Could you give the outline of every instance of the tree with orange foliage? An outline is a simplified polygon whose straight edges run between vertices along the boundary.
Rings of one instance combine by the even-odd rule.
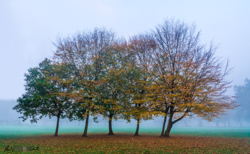
[[[151,97],[148,97],[151,95],[150,84],[151,86],[153,80],[152,79],[153,75],[151,66],[150,65],[152,61],[152,59],[150,55],[150,51],[152,47],[150,43],[145,37],[144,35],[139,35],[131,38],[128,44],[128,46],[127,50],[129,54],[129,58],[128,56],[129,62],[129,67],[127,70],[126,81],[126,85],[124,86],[126,90],[126,92],[130,99],[127,103],[131,103],[127,109],[126,114],[127,114],[126,118],[129,122],[131,118],[134,118],[137,122],[136,132],[135,132],[134,136],[139,136],[139,127],[142,120],[147,120],[151,119],[156,115],[158,114],[153,110],[151,110]]]
[[[159,26],[155,30],[150,33],[132,38],[128,44],[125,43],[119,44],[113,33],[104,29],[96,29],[92,32],[79,34],[72,38],[64,39],[59,39],[55,56],[56,61],[73,65],[77,73],[75,75],[79,82],[79,86],[72,95],[76,102],[81,102],[86,111],[86,119],[85,130],[83,136],[87,136],[88,118],[89,114],[96,115],[100,114],[105,117],[109,117],[109,134],[112,135],[112,118],[120,115],[128,120],[134,117],[137,121],[137,127],[135,135],[138,135],[140,122],[142,118],[150,119],[155,115],[163,115],[164,117],[162,132],[161,136],[169,136],[172,127],[175,123],[188,116],[196,115],[205,119],[211,120],[224,114],[227,110],[237,107],[232,98],[223,94],[231,84],[224,78],[229,74],[228,63],[224,66],[220,59],[215,57],[216,48],[211,45],[207,48],[203,45],[199,45],[199,32],[196,34],[194,25],[189,26],[178,21],[170,20],[166,20],[164,24]],[[165,124],[169,116],[167,127],[165,132]]]
[[[127,46],[125,42],[121,41],[120,43],[118,42],[108,49],[103,56],[103,75],[104,81],[100,84],[99,89],[99,98],[98,113],[102,115],[104,118],[108,118],[109,126],[109,131],[108,135],[114,135],[112,128],[112,121],[120,118],[122,117],[120,115],[124,112],[127,98],[126,97],[124,86],[126,83],[125,76],[126,67],[126,63],[124,63],[124,59],[126,56],[124,52],[124,47],[122,46]]]
[[[235,108],[236,105],[231,97],[224,95],[224,93],[229,86],[230,82],[226,81],[225,77],[229,74],[228,63],[223,68],[223,64],[220,59],[215,57],[216,48],[211,45],[207,48],[203,45],[199,45],[199,40],[200,32],[196,33],[194,24],[190,26],[175,20],[166,20],[164,24],[157,27],[147,39],[155,42],[155,47],[152,51],[152,56],[154,60],[154,71],[156,75],[152,89],[157,96],[156,103],[159,98],[158,105],[163,112],[165,116],[169,116],[167,127],[164,136],[168,138],[173,125],[185,117],[195,115],[204,119],[211,120],[215,117],[218,117],[224,114],[226,110]],[[166,118],[164,118],[163,131],[165,126]]]
[[[105,55],[112,45],[114,45],[115,37],[114,33],[105,29],[97,29],[97,28],[90,32],[85,32],[79,33],[72,37],[64,38],[66,39],[58,38],[56,45],[57,49],[54,55],[54,60],[61,63],[65,63],[73,65],[76,72],[74,76],[77,80],[78,84],[77,88],[75,88],[72,94],[72,99],[79,103],[80,102],[82,108],[86,109],[86,113],[82,116],[85,116],[86,120],[84,132],[82,136],[84,137],[87,136],[88,123],[89,115],[95,116],[101,113],[100,103],[101,103],[100,87],[105,80],[105,74],[106,76],[104,59]]]

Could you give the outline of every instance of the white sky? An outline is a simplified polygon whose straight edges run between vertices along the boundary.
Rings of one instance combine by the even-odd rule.
[[[73,34],[78,31],[91,30],[95,27],[103,27],[114,30],[119,36],[123,36],[127,38],[132,35],[149,31],[159,24],[163,23],[164,19],[171,18],[182,20],[189,24],[196,23],[197,27],[202,33],[201,38],[202,42],[208,44],[212,41],[216,44],[220,44],[216,54],[225,60],[229,59],[231,67],[234,67],[233,71],[227,78],[233,81],[232,85],[239,85],[244,84],[244,78],[250,78],[250,0],[156,0],[87,0],[0,0],[0,95],[0,99],[16,99],[24,93],[24,75],[29,68],[38,66],[39,63],[47,57],[52,58],[54,47],[52,43],[56,38],[58,34],[65,36]],[[232,90],[228,93],[233,94]]]

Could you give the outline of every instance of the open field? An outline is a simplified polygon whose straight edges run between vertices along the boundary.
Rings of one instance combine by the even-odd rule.
[[[55,128],[54,126],[41,126],[29,125],[11,126],[1,125],[0,130],[0,153],[2,153],[7,145],[14,147],[28,147],[32,146],[35,147],[39,145],[39,151],[29,151],[26,153],[167,153],[165,152],[174,153],[250,153],[250,128],[217,128],[213,127],[209,128],[187,127],[175,127],[171,133],[171,138],[167,138],[159,137],[161,128],[141,128],[140,131],[141,136],[137,137],[132,136],[136,128],[132,127],[114,127],[114,133],[117,135],[111,136],[106,135],[108,131],[107,127],[89,127],[89,134],[87,138],[81,137],[81,134],[83,130],[83,126],[61,126],[59,130],[59,137],[54,137],[53,135]]]
[[[200,137],[182,136],[174,135],[170,138],[164,138],[154,135],[144,135],[136,137],[130,135],[124,134],[118,134],[113,136],[109,136],[104,134],[90,134],[89,137],[82,137],[78,134],[74,135],[75,134],[67,135],[64,134],[56,137],[49,135],[38,136],[34,137],[26,137],[15,139],[0,139],[1,151],[8,145],[15,147],[31,146],[35,146],[39,145],[39,151],[30,151],[26,153],[167,153],[233,153],[250,153],[250,144],[249,139],[231,138],[205,137]]]
[[[171,131],[171,135],[182,135],[180,136],[186,135],[208,137],[218,137],[241,138],[250,138],[250,128],[248,127],[173,127]],[[55,131],[55,126],[53,125],[42,126],[36,125],[0,125],[0,138],[13,138],[30,136],[41,135],[53,135]],[[59,135],[63,134],[62,133],[66,134],[73,133],[78,133],[80,136],[82,132],[83,134],[84,126],[80,126],[64,125],[63,126],[59,126]],[[149,135],[157,135],[159,136],[161,132],[162,127],[142,127],[141,125],[139,133],[141,133]],[[113,126],[113,130],[115,134],[118,133],[124,133],[132,135],[135,133],[136,127],[128,126],[124,127],[120,126]],[[97,133],[101,133],[105,134],[108,133],[108,126],[90,126],[88,129],[88,133],[97,134]]]

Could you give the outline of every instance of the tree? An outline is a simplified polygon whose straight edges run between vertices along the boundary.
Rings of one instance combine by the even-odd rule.
[[[105,117],[109,117],[109,134],[113,135],[112,126],[112,119],[120,116],[128,120],[134,117],[137,121],[137,127],[135,135],[139,135],[139,124],[142,119],[150,119],[154,116],[160,115],[164,116],[162,135],[169,137],[170,132],[173,125],[185,117],[196,115],[205,119],[211,120],[224,114],[228,110],[237,107],[232,98],[223,94],[231,84],[224,79],[229,73],[228,63],[224,64],[219,58],[215,57],[216,48],[211,45],[207,48],[199,43],[199,32],[196,33],[194,25],[189,25],[173,20],[166,20],[164,24],[158,26],[155,30],[150,33],[132,38],[128,44],[125,42],[120,44],[114,33],[105,29],[96,29],[91,32],[78,33],[77,35],[64,39],[59,38],[56,45],[57,49],[54,57],[56,62],[73,65],[78,86],[71,95],[75,102],[80,102],[84,110],[86,119],[85,130],[83,136],[87,136],[88,118],[90,114],[94,116],[100,114]],[[165,125],[168,116],[167,128],[165,132]]]
[[[58,136],[59,120],[61,118],[67,118],[71,119],[70,112],[70,108],[72,103],[69,96],[72,90],[70,81],[72,76],[72,68],[70,65],[62,64],[53,64],[50,60],[46,59],[40,63],[38,67],[32,68],[28,70],[28,74],[25,74],[25,78],[26,84],[25,86],[26,92],[22,97],[19,97],[17,101],[18,103],[13,109],[24,115],[21,117],[24,121],[31,117],[31,123],[33,123],[45,116],[49,116],[50,119],[53,115],[57,117],[57,121],[56,128],[54,136]]]
[[[117,43],[107,50],[103,56],[103,62],[104,60],[103,66],[104,77],[104,81],[99,87],[100,100],[98,112],[105,117],[108,117],[109,125],[109,131],[108,135],[114,135],[112,128],[112,119],[116,120],[121,117],[120,115],[126,110],[127,100],[125,92],[124,86],[126,83],[125,77],[126,67],[126,63],[124,63],[125,58],[123,45],[126,46],[123,41],[119,43],[121,44],[117,44],[118,42]]]
[[[128,72],[126,78],[126,83],[127,87],[125,86],[127,91],[126,91],[130,97],[130,101],[129,101],[131,104],[127,111],[127,120],[130,120],[130,118],[134,118],[137,122],[137,127],[134,136],[139,136],[139,126],[141,121],[143,120],[147,120],[152,119],[154,114],[155,114],[153,110],[150,110],[151,104],[150,90],[150,86],[152,83],[152,79],[153,75],[151,67],[152,57],[151,59],[150,52],[153,46],[148,41],[144,35],[138,35],[130,39],[128,48],[129,56],[130,61],[126,63],[129,63],[129,68],[127,72]]]
[[[215,57],[216,48],[211,45],[207,48],[203,45],[200,45],[199,40],[200,32],[196,33],[194,25],[188,25],[179,21],[171,20],[166,20],[164,24],[157,27],[147,39],[154,41],[156,46],[152,52],[152,56],[154,59],[154,72],[156,72],[155,83],[153,88],[157,93],[159,98],[164,98],[166,100],[160,99],[158,106],[165,106],[165,114],[169,115],[168,124],[164,136],[169,137],[172,126],[177,122],[187,116],[191,116],[195,114],[200,118],[211,120],[215,117],[221,116],[227,109],[232,109],[236,106],[231,97],[224,95],[224,93],[231,83],[225,80],[225,78],[229,73],[228,63],[224,66],[220,59]]]
[[[235,96],[236,96],[235,100],[239,106],[235,111],[235,116],[234,114],[235,119],[238,123],[239,121],[241,128],[242,126],[242,120],[244,120],[248,122],[250,121],[249,116],[250,118],[250,111],[249,113],[250,103],[250,81],[249,79],[245,79],[245,85],[241,86],[234,86]]]
[[[100,110],[99,105],[101,99],[98,97],[102,96],[99,93],[100,89],[100,85],[104,80],[104,76],[106,75],[104,61],[103,57],[105,54],[115,42],[115,34],[111,31],[104,29],[99,29],[97,28],[90,32],[85,32],[79,33],[71,37],[66,38],[64,39],[59,37],[56,44],[57,50],[54,56],[55,61],[62,63],[66,63],[74,66],[74,68],[76,71],[75,77],[77,78],[79,85],[78,89],[75,89],[73,98],[74,98],[76,102],[84,102],[81,107],[85,108],[86,112],[85,116],[86,120],[84,132],[82,136],[87,136],[88,120],[90,114],[94,116],[101,113],[97,111]]]

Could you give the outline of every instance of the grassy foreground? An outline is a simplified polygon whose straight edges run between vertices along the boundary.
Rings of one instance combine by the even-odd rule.
[[[152,153],[250,153],[250,142],[249,138],[229,138],[207,137],[199,137],[172,135],[172,138],[164,138],[154,135],[143,135],[136,137],[126,134],[117,134],[113,136],[109,136],[104,134],[89,134],[89,137],[83,137],[79,134],[59,134],[59,136],[55,137],[51,135],[46,135],[30,137],[14,138],[10,138],[0,139],[0,153],[3,153],[5,147],[9,145],[13,147],[34,146],[39,145],[39,149],[35,151],[28,151],[24,153],[115,153],[143,153],[147,154]],[[15,153],[23,153],[21,152],[12,152]]]

